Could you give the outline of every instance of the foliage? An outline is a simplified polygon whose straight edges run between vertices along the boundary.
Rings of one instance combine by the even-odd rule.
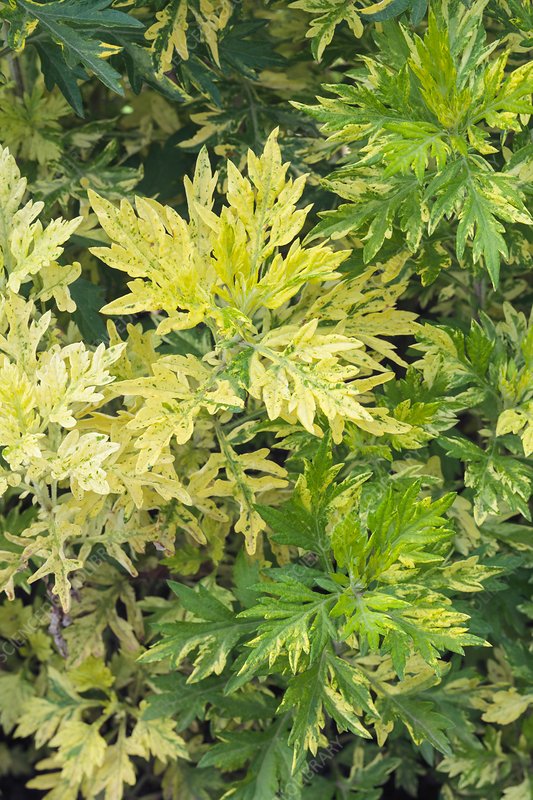
[[[230,800],[376,800],[401,797],[525,800],[532,796],[533,690],[531,651],[533,368],[530,199],[533,17],[529,0],[386,0],[382,2],[221,0],[8,0],[0,3],[0,439],[0,792],[7,799],[33,795],[53,800]]]
[[[496,43],[486,44],[482,23],[485,0],[478,1],[467,10],[455,1],[431,9],[424,37],[406,32],[392,58],[385,50],[378,58],[363,58],[364,69],[348,73],[354,83],[327,86],[338,98],[321,100],[321,105],[308,109],[335,142],[360,143],[347,165],[336,170],[325,185],[353,203],[327,213],[315,233],[344,234],[351,230],[364,232],[364,260],[372,261],[396,226],[404,233],[407,245],[414,253],[424,238],[442,230],[454,237],[457,260],[474,266],[482,260],[496,289],[499,281],[500,260],[509,256],[502,223],[530,225],[532,220],[523,201],[522,187],[531,150],[515,145],[501,169],[502,156],[496,140],[522,130],[521,117],[531,114],[531,62],[506,72],[508,53],[494,54]]]

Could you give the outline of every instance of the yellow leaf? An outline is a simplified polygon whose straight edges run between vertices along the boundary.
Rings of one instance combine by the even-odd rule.
[[[298,421],[311,433],[321,433],[315,422],[316,413],[320,410],[328,419],[335,442],[340,442],[346,422],[350,421],[367,431],[378,435],[388,430],[392,432],[406,432],[410,426],[389,419],[383,409],[369,409],[361,404],[362,395],[374,386],[393,377],[392,372],[354,381],[360,371],[358,367],[342,362],[362,346],[360,341],[337,334],[322,334],[317,332],[318,320],[314,319],[301,327],[285,326],[268,333],[255,345],[250,365],[250,395],[263,400],[270,420],[281,417],[290,422]]]

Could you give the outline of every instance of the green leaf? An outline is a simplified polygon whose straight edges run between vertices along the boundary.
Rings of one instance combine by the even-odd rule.
[[[194,661],[194,669],[188,679],[189,683],[197,682],[213,674],[220,675],[225,668],[229,657],[239,640],[253,627],[253,623],[248,623],[235,617],[231,610],[222,604],[203,587],[199,585],[197,593],[186,586],[173,583],[173,590],[180,598],[184,607],[192,611],[200,621],[160,623],[155,626],[158,631],[163,634],[163,639],[140,657],[141,662],[146,663],[168,659],[173,666],[178,666],[192,652],[197,650],[197,655]]]
[[[245,777],[234,784],[231,795],[236,800],[270,800],[291,787],[291,797],[298,799],[300,795],[300,779],[292,774],[291,766],[292,758],[292,748],[287,744],[286,719],[282,718],[278,721],[273,723],[264,731],[228,731],[219,735],[219,739],[200,760],[199,767],[215,766],[224,771],[232,771],[241,769],[247,765]]]
[[[322,657],[308,669],[290,679],[278,712],[279,714],[294,708],[294,715],[289,741],[294,748],[293,767],[299,763],[308,748],[315,756],[319,747],[327,745],[327,740],[321,732],[325,724],[325,713],[329,714],[334,720],[340,732],[348,730],[359,736],[370,739],[370,734],[360,720],[361,709],[372,714],[376,713],[368,688],[368,683],[362,674],[342,660],[325,650]]]
[[[477,523],[482,524],[489,516],[508,512],[521,513],[526,519],[531,520],[528,504],[532,491],[533,470],[530,465],[521,462],[509,455],[499,455],[493,447],[486,451],[463,437],[457,436],[445,436],[439,438],[439,442],[448,454],[466,463],[464,477],[465,486],[473,490],[474,498],[474,515]]]
[[[313,460],[304,462],[304,474],[299,476],[290,500],[278,507],[257,506],[261,515],[273,530],[272,539],[278,544],[295,546],[314,553],[320,557],[323,566],[328,565],[328,553],[330,546],[330,539],[326,529],[330,518],[335,511],[335,504],[340,505],[342,496],[348,501],[352,501],[360,485],[370,477],[371,473],[367,472],[344,481],[334,481],[343,464],[333,465],[330,437],[324,437]]]
[[[83,69],[79,68],[66,69],[62,50],[53,40],[35,43],[39,55],[47,89],[52,90],[56,84],[78,116],[84,117],[83,101],[78,81],[87,77]]]
[[[72,79],[60,74],[72,72],[74,78],[79,77],[79,66],[89,69],[112,91],[123,94],[120,74],[105,60],[121,50],[118,46],[101,41],[92,32],[103,28],[112,35],[114,31],[120,31],[143,28],[142,23],[134,17],[110,8],[112,0],[52,0],[46,3],[40,3],[33,0],[16,0],[16,6],[5,13],[10,24],[9,41],[18,50],[23,48],[28,32],[33,32],[35,26],[52,41],[52,47],[40,45],[46,54],[48,78],[66,89],[66,98],[72,100],[74,108],[79,111],[79,95],[74,87]]]
[[[317,658],[328,638],[334,631],[328,617],[328,612],[332,604],[332,599],[326,595],[314,591],[292,577],[289,570],[288,574],[280,573],[276,576],[279,582],[264,585],[265,596],[259,598],[258,604],[238,614],[239,619],[258,619],[263,621],[256,623],[258,635],[246,644],[251,650],[240,667],[238,674],[228,683],[228,691],[233,691],[265,668],[267,664],[271,667],[279,657],[288,658],[291,670],[296,673],[301,658],[308,655],[312,661]]]
[[[202,720],[211,715],[212,708],[218,716],[230,719],[236,718],[252,721],[272,717],[275,710],[275,703],[271,698],[256,692],[245,691],[225,696],[224,690],[228,681],[228,675],[209,677],[199,682],[190,684],[184,675],[174,674],[157,676],[151,682],[159,693],[148,697],[147,705],[142,714],[142,719],[153,720],[163,717],[172,717],[177,716],[178,730],[187,729],[195,718]]]
[[[417,697],[411,694],[405,695],[395,694],[387,694],[385,698],[378,703],[378,709],[381,717],[380,724],[385,725],[398,721],[405,725],[414,742],[419,745],[427,741],[439,752],[445,755],[451,755],[450,735],[455,726],[455,722],[437,711],[431,702]]]
[[[446,237],[450,228],[455,236],[457,259],[485,265],[495,289],[498,285],[501,259],[510,260],[505,227],[509,223],[531,225],[533,220],[524,203],[523,181],[517,168],[497,172],[486,156],[497,152],[488,129],[520,132],[520,114],[531,114],[531,65],[520,65],[505,75],[507,55],[490,58],[497,43],[486,45],[482,13],[487,2],[481,0],[470,7],[459,2],[431,7],[424,37],[402,28],[404,46],[400,47],[395,39],[383,36],[383,43],[393,42],[395,53],[381,52],[363,57],[363,67],[348,73],[348,81],[324,87],[335,97],[319,97],[319,106],[295,105],[321,123],[331,142],[346,148],[345,162],[323,182],[326,187],[352,203],[321,214],[323,220],[312,232],[310,238],[322,235],[340,237],[352,231],[363,238],[365,262],[373,260],[396,231],[404,232],[408,249],[417,252],[427,236],[436,233]],[[378,19],[389,15],[397,5],[392,3],[376,9]],[[329,4],[316,2],[316,10]],[[420,8],[413,9],[413,15],[418,18]]]

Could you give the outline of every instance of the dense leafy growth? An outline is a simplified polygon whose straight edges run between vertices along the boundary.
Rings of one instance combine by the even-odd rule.
[[[0,5],[0,506],[0,795],[51,800],[387,800],[391,798],[525,800],[533,798],[532,652],[533,320],[531,305],[531,145],[533,13],[529,0],[383,0],[377,3],[339,0],[4,0]]]

